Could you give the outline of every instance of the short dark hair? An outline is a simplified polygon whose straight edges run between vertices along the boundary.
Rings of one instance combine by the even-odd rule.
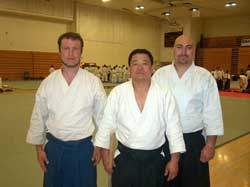
[[[61,45],[61,41],[64,39],[66,39],[79,40],[81,44],[81,53],[84,46],[84,42],[83,39],[79,33],[71,32],[67,32],[63,34],[59,37],[57,42],[58,44],[59,51],[60,51]]]
[[[154,62],[154,61],[153,57],[151,53],[151,52],[146,49],[134,49],[129,55],[128,60],[128,64],[130,67],[132,57],[137,54],[146,54],[149,58],[152,66]]]

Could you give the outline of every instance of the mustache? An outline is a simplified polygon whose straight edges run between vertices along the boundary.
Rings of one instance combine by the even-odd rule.
[[[78,63],[74,64],[68,64],[63,61],[62,62],[65,66],[69,68],[73,68],[79,66],[80,62],[80,60]]]
[[[178,55],[178,57],[188,57],[188,55]]]

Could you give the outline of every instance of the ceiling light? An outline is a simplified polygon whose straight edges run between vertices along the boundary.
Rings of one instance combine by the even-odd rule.
[[[160,15],[166,16],[170,16],[170,12],[168,11],[164,12]]]
[[[237,3],[235,2],[227,2],[225,5],[226,7],[237,6]]]
[[[144,6],[142,5],[138,5],[134,8],[137,10],[141,10],[144,9]]]
[[[102,2],[105,2],[103,3],[108,2],[111,0],[102,0]]]
[[[198,10],[198,8],[190,8],[189,10],[193,12],[199,11]]]

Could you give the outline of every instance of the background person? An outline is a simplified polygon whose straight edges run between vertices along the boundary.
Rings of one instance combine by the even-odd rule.
[[[245,74],[246,74],[248,82],[247,88],[246,89],[250,90],[250,65],[248,65],[248,67]]]

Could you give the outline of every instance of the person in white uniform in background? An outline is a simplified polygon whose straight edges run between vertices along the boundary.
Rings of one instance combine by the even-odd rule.
[[[250,92],[250,65],[248,65],[247,69],[245,74],[246,74],[248,82],[247,86],[246,90],[247,88]]]
[[[94,74],[101,80],[102,75],[100,67],[101,66],[97,66],[95,69],[95,73]]]
[[[247,75],[242,71],[240,75],[239,76],[239,88],[240,88],[239,92],[245,92],[247,88],[248,84]]]
[[[117,67],[119,66],[116,65],[112,68],[111,73],[111,83],[118,83],[118,68]]]
[[[2,88],[2,78],[0,76],[0,88]]]
[[[218,89],[221,90],[222,90],[223,86],[223,69],[222,71],[220,67],[216,67],[215,71],[214,72],[214,77],[216,80]]]
[[[60,36],[58,40],[59,54],[62,60],[62,64],[61,68],[52,73],[42,82],[37,91],[35,103],[26,140],[30,144],[34,145],[37,153],[38,162],[44,174],[44,187],[96,187],[96,165],[100,159],[100,149],[94,148],[91,140],[95,127],[94,122],[98,127],[102,118],[104,107],[106,103],[106,93],[100,80],[92,74],[80,68],[80,59],[84,45],[83,40],[78,33],[68,32]]]
[[[227,69],[223,75],[224,89],[224,91],[230,91],[230,86],[231,76],[228,70]]]
[[[127,187],[131,186],[140,187],[165,187],[167,180],[171,180],[177,175],[178,167],[179,153],[185,151],[185,147],[176,104],[174,98],[167,89],[161,89],[154,81],[150,81],[153,70],[153,57],[149,51],[145,49],[135,49],[130,53],[128,63],[132,80],[124,83],[114,88],[109,95],[104,112],[103,120],[98,129],[94,142],[95,146],[103,148],[101,152],[105,169],[110,174],[112,174],[112,187]],[[115,154],[116,156],[114,161],[115,167],[110,167],[109,156],[110,131],[114,130],[118,143],[118,149]],[[171,159],[167,164],[162,151],[162,147],[165,141],[165,134],[170,142]]]
[[[195,65],[194,62],[195,45],[191,37],[183,35],[180,35],[174,43],[173,52],[174,59],[172,64],[161,68],[156,71],[153,77],[153,79],[159,83],[162,88],[170,88],[178,104],[178,108],[180,112],[181,124],[183,129],[186,148],[186,152],[180,155],[179,172],[176,178],[171,183],[172,187],[210,187],[208,161],[214,157],[216,140],[218,135],[223,135],[224,132],[222,114],[220,100],[215,79],[210,72],[203,68]]]
[[[0,76],[0,93],[4,92],[3,91],[2,84],[2,78]]]
[[[102,81],[104,82],[108,82],[108,69],[106,65],[104,64],[101,69],[102,77]]]

